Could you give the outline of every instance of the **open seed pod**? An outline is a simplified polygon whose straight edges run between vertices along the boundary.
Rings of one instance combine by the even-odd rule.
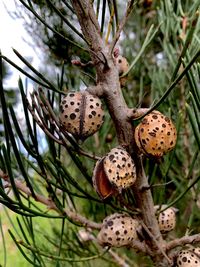
[[[161,233],[166,233],[174,229],[176,225],[176,215],[177,209],[174,208],[174,207],[170,207],[168,208],[162,212],[158,214],[157,218],[159,226]],[[158,206],[158,205],[154,207],[155,211],[156,212],[165,208],[166,208],[166,205],[164,205]]]
[[[100,245],[105,246],[120,247],[130,245],[133,240],[137,240],[138,238],[137,232],[140,231],[141,227],[138,221],[127,214],[123,213],[115,213],[111,215],[106,217],[103,221],[102,227],[99,233],[98,234],[97,239]]]
[[[178,255],[176,262],[178,267],[200,267],[200,261],[199,248],[193,248],[195,249],[181,250]]]
[[[161,113],[157,111],[154,111],[144,117],[140,124],[136,127],[135,132],[135,140],[140,152],[146,155],[151,157],[160,158],[165,154],[174,148],[176,143],[177,135],[176,129],[174,125],[170,119]]]
[[[126,150],[121,147],[116,147],[111,150],[108,154],[97,162],[94,169],[93,174],[93,184],[95,189],[101,198],[104,199],[108,197],[117,191],[121,193],[121,190],[129,187],[135,183],[136,177],[136,170],[135,165],[131,157]]]
[[[84,141],[88,136],[92,135],[97,131],[98,131],[103,123],[104,113],[102,106],[101,100],[97,97],[85,91],[82,92],[70,92],[62,99],[60,107],[61,109],[60,116],[60,120],[64,129],[68,132],[72,134],[75,138]]]

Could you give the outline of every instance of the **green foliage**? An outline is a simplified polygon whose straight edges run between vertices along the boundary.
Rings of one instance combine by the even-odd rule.
[[[35,82],[35,87],[43,87],[30,95],[20,79],[18,84],[21,102],[24,109],[24,118],[23,126],[19,123],[8,94],[3,86],[3,74],[1,70],[0,95],[4,127],[6,133],[0,145],[0,169],[9,176],[12,187],[13,196],[8,195],[7,189],[3,183],[0,184],[0,202],[18,214],[16,228],[9,231],[11,237],[25,259],[34,266],[81,266],[116,266],[116,262],[95,242],[82,242],[78,234],[82,226],[74,221],[66,214],[65,209],[69,209],[83,215],[88,219],[95,222],[102,222],[105,216],[124,209],[118,198],[113,197],[104,202],[100,200],[92,185],[92,173],[97,157],[102,157],[112,148],[117,145],[116,131],[105,103],[103,103],[106,114],[104,123],[100,131],[81,144],[68,134],[59,130],[56,119],[59,115],[59,104],[62,97],[68,90],[79,90],[84,86],[94,84],[95,76],[95,68],[85,67],[84,72],[71,64],[73,56],[79,57],[84,64],[90,60],[85,41],[79,28],[76,16],[67,1],[20,1],[25,8],[21,12],[31,12],[35,31],[43,44],[48,45],[51,64],[58,67],[59,73],[57,77],[37,70],[14,49],[16,54],[32,73],[23,71],[10,60],[2,55],[0,64],[2,69],[5,60]],[[200,122],[199,59],[199,37],[200,26],[198,9],[200,1],[155,1],[146,7],[147,1],[136,2],[118,44],[122,55],[127,57],[130,64],[127,83],[123,91],[124,97],[129,107],[154,107],[173,119],[178,132],[178,141],[175,149],[163,158],[162,162],[156,162],[152,159],[145,159],[144,165],[150,183],[155,204],[165,204],[176,206],[179,210],[177,217],[177,230],[169,234],[168,239],[181,236],[190,231],[197,234],[200,230],[198,222],[200,218],[199,179]],[[94,2],[100,25],[102,37],[108,41],[109,25],[111,25],[111,36],[113,36],[123,15],[124,3],[100,0]],[[149,259],[143,259],[128,249],[124,248],[116,252],[129,263],[137,265],[150,266]],[[129,188],[122,195],[132,208],[129,212],[135,214],[135,197]],[[34,200],[40,195],[47,199],[51,198],[55,204],[56,212]],[[28,189],[28,194],[19,191],[16,185],[18,178]],[[45,125],[45,129],[38,123],[37,118]],[[58,142],[61,138],[66,142],[62,145]],[[98,235],[95,229],[93,236]],[[33,19],[37,14],[38,20]],[[133,124],[138,125],[137,119]]]

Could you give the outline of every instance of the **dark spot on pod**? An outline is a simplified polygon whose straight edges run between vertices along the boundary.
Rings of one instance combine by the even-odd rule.
[[[75,112],[79,112],[80,111],[78,107],[77,109],[76,107]]]
[[[115,239],[118,241],[119,241],[122,239],[120,238]]]
[[[110,173],[112,173],[112,170],[110,169],[107,171]]]
[[[127,234],[127,230],[124,230],[124,234],[126,235]]]
[[[66,102],[68,101],[64,100],[62,102],[63,105],[67,103]]]
[[[91,120],[92,116],[90,113],[88,116]]]
[[[118,63],[122,63],[122,60],[120,59],[119,58]]]
[[[112,241],[112,238],[110,237],[107,239],[110,241]]]
[[[102,125],[98,124],[97,127],[98,128]]]
[[[170,134],[170,132],[167,132],[168,137]]]
[[[130,167],[131,167],[131,164],[129,162],[127,166]]]
[[[61,113],[64,113],[64,111],[65,110],[61,109]]]
[[[149,132],[149,135],[153,136],[151,137],[156,137],[156,133],[152,132]]]
[[[144,128],[142,128],[139,130],[143,133],[144,132]]]
[[[121,167],[118,163],[117,168],[121,169]]]
[[[142,143],[145,144],[146,144],[146,140],[144,139],[142,139]]]
[[[96,115],[96,111],[92,111],[91,114],[95,116]]]
[[[126,158],[124,157],[122,157],[122,161],[126,161]]]
[[[113,224],[113,221],[111,220],[109,221],[108,221],[107,225],[110,226],[114,225]]]
[[[72,93],[69,94],[70,97],[74,97],[74,94]]]
[[[91,98],[90,97],[90,101],[93,102],[95,100]]]
[[[173,141],[172,142],[171,140],[170,145],[173,145]]]
[[[156,127],[156,130],[159,130],[159,127]]]
[[[74,120],[76,118],[76,114],[75,113],[71,113],[70,115],[70,119]]]
[[[68,118],[68,115],[66,113],[65,118]]]
[[[90,105],[90,108],[93,109],[95,107],[92,105]]]
[[[142,121],[142,124],[147,124],[147,122],[148,122],[146,118],[145,117]]]
[[[187,262],[187,257],[183,257],[182,260],[183,262]]]
[[[99,103],[96,103],[96,106],[99,106]]]
[[[121,233],[118,231],[116,231],[115,234],[118,235]]]
[[[72,101],[69,103],[72,105],[74,105],[74,102]]]
[[[162,124],[162,127],[165,128],[166,128],[166,124]]]
[[[152,117],[153,119],[157,119],[159,117],[157,115],[153,115]]]
[[[68,104],[67,105],[66,103],[65,108],[68,108]]]
[[[111,161],[114,159],[114,155],[110,155],[109,158],[110,162]]]
[[[169,123],[170,123],[170,119],[167,117],[165,117],[165,121]]]

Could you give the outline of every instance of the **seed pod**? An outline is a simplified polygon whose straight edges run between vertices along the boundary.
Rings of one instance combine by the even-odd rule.
[[[174,207],[170,207],[168,208],[162,212],[158,214],[158,218],[157,218],[159,226],[161,233],[166,233],[174,229],[176,224],[176,211],[177,211]],[[165,208],[166,206],[167,205],[164,205],[160,206],[156,206],[154,207],[155,211],[157,211]]]
[[[200,259],[199,254],[195,252],[195,249],[191,249],[193,250],[184,250],[180,251],[177,257],[177,267],[200,267]]]
[[[135,140],[140,152],[146,155],[151,157],[160,158],[165,154],[174,148],[175,144],[176,144],[177,134],[176,129],[174,125],[170,119],[161,113],[157,111],[153,111],[148,115],[144,117],[140,124],[136,127],[135,132]]]
[[[126,150],[121,147],[116,147],[111,150],[108,154],[97,162],[94,169],[93,174],[93,181],[94,187],[101,198],[104,199],[111,195],[116,191],[121,192],[121,190],[129,187],[135,183],[136,177],[136,170],[135,165],[131,157]]]
[[[103,123],[104,113],[102,106],[101,100],[97,97],[85,91],[81,92],[70,92],[63,98],[60,106],[61,110],[60,115],[60,120],[64,129],[68,132],[72,134],[75,138],[83,141],[89,136],[93,134],[98,131]]]
[[[105,246],[120,247],[130,245],[132,241],[138,239],[137,231],[140,231],[141,227],[138,221],[139,220],[134,219],[127,214],[121,213],[115,213],[111,215],[106,217],[103,221],[102,227],[99,233],[98,234],[97,239],[100,245]]]
[[[120,54],[115,60],[117,68],[118,68],[119,76],[121,76],[126,72],[127,72],[129,68],[129,64],[126,58],[121,56]],[[122,87],[125,86],[127,80],[127,76],[123,77],[120,77],[120,83]]]

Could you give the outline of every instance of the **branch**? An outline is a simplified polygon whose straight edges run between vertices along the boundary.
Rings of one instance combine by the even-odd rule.
[[[109,50],[110,55],[112,55],[114,48],[117,42],[120,37],[120,35],[128,19],[128,18],[132,11],[134,0],[128,2],[125,14],[123,17],[123,18],[120,23],[117,31],[110,45]]]
[[[102,224],[93,222],[82,216],[81,215],[66,209],[63,209],[64,213],[68,218],[74,222],[82,225],[86,227],[89,227],[93,229],[101,229],[101,225]],[[55,210],[56,212],[61,213],[61,212],[57,207],[53,201],[53,200],[42,195],[35,193],[34,200],[43,204],[49,209]],[[17,179],[15,179],[15,184],[17,189],[20,191],[24,193],[29,197],[33,197],[33,196],[29,188],[20,181]],[[9,176],[6,174],[1,170],[0,171],[0,177],[9,184],[11,188],[11,186]],[[63,211],[62,214],[63,216]]]
[[[181,238],[173,240],[167,243],[166,248],[167,251],[169,251],[179,246],[184,246],[182,245],[190,244],[199,243],[200,241],[200,234],[194,234],[196,235],[189,236],[185,236]]]

